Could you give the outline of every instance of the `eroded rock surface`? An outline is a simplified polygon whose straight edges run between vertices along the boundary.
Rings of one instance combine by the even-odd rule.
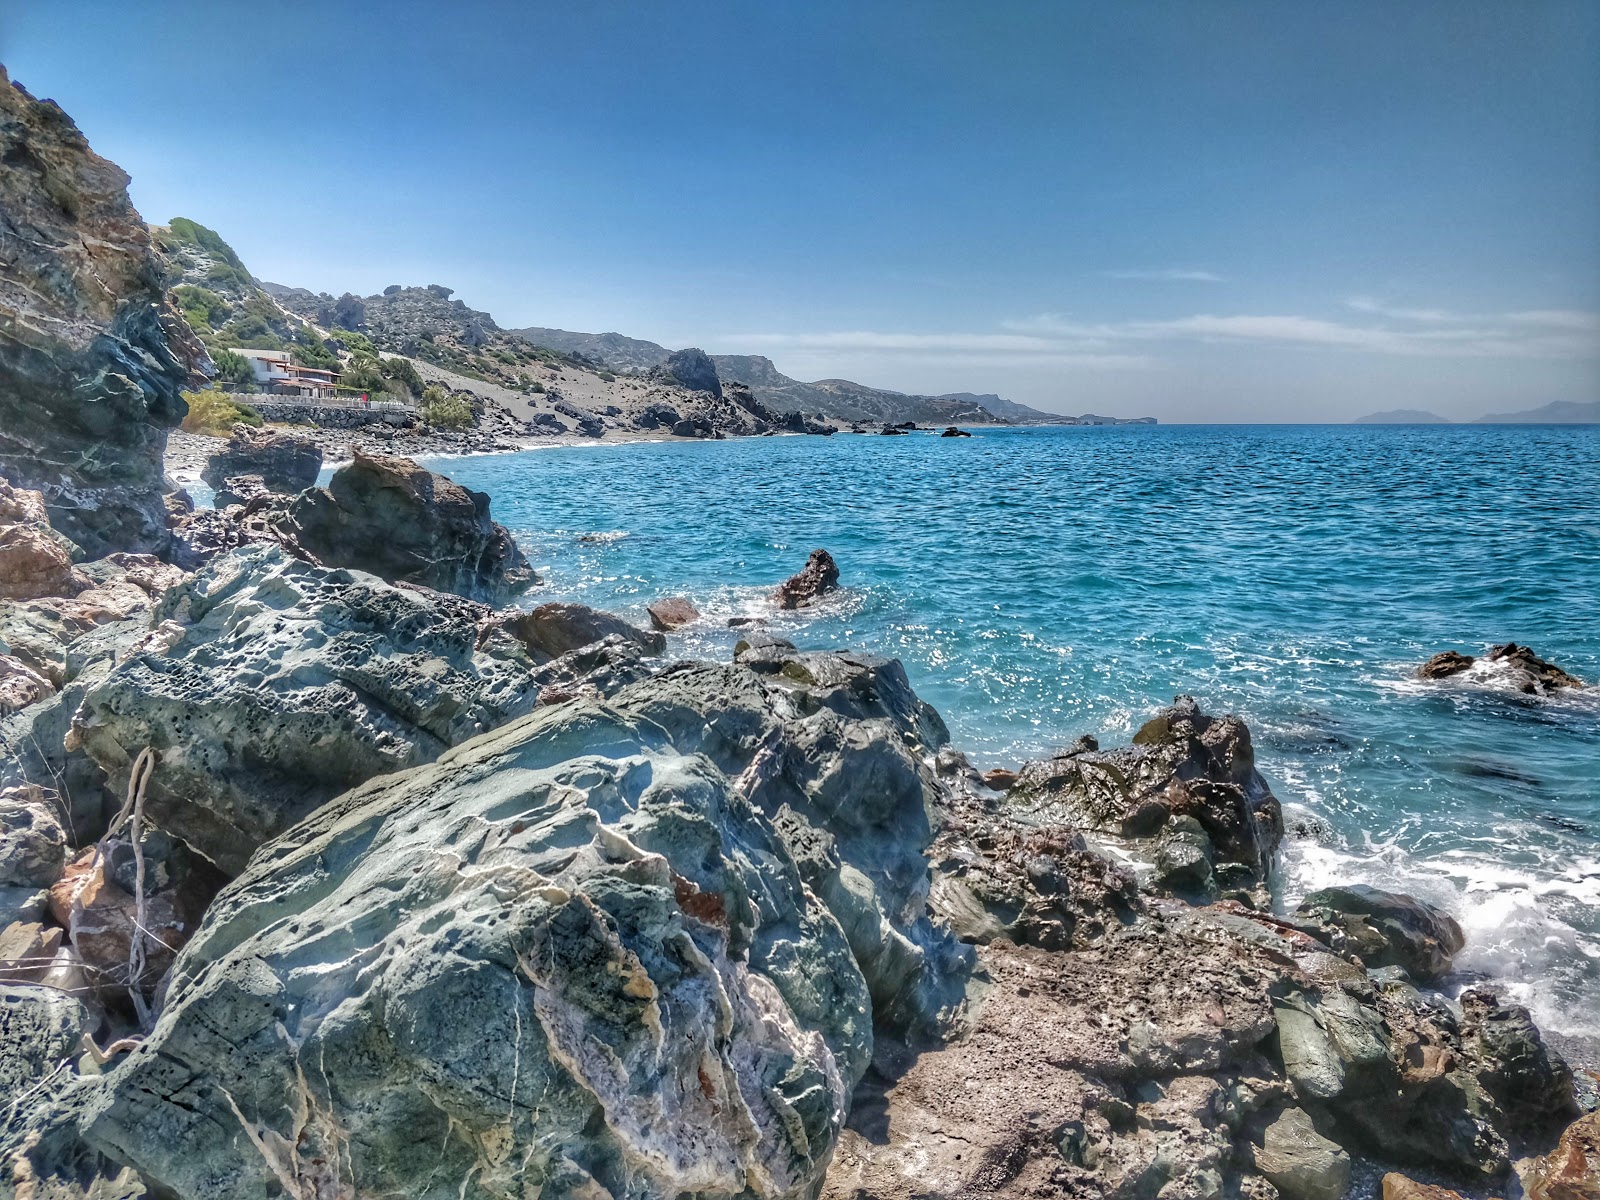
[[[502,631],[478,632],[489,610],[460,598],[396,587],[369,575],[300,563],[278,547],[261,546],[230,554],[166,594],[153,623],[171,622],[169,637],[118,662],[83,698],[77,736],[121,792],[131,760],[147,745],[159,756],[148,794],[151,816],[229,872],[236,872],[255,849],[332,796],[371,777],[426,762],[451,746],[533,708],[539,688],[529,675],[534,665],[521,643]]]
[[[287,431],[236,424],[225,446],[208,460],[201,479],[219,492],[218,506],[233,502],[223,493],[230,478],[243,476],[257,478],[265,490],[276,493],[294,494],[315,485],[322,466],[322,452],[313,438]]]
[[[871,1047],[869,998],[837,923],[807,891],[783,842],[704,755],[679,753],[651,724],[590,703],[539,712],[415,771],[372,783],[319,810],[223,893],[182,958],[156,1031],[95,1089],[82,1122],[89,1142],[186,1198],[234,1198],[295,1180],[304,1194],[457,1198],[539,1194],[551,1197],[810,1196],[818,1184]]]
[[[780,585],[774,593],[774,600],[782,609],[796,609],[810,606],[823,596],[838,589],[840,575],[839,568],[828,550],[819,548],[811,552],[803,569]]]
[[[205,354],[163,292],[161,270],[148,229],[127,198],[127,174],[94,153],[69,117],[54,102],[37,100],[0,74],[0,259],[0,473],[17,485],[42,490],[52,525],[93,559],[114,551],[159,552],[168,540],[161,490],[165,432],[179,423],[186,410],[181,394]]]

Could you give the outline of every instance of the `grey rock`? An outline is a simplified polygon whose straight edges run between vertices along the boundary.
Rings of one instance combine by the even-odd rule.
[[[61,816],[59,798],[37,786],[20,786],[0,789],[0,887],[47,888],[60,877],[65,865],[68,840]]]
[[[1192,697],[1183,696],[1141,727],[1130,746],[1101,752],[1091,739],[1049,759],[1030,762],[1021,767],[1008,799],[1042,817],[1108,835],[1134,839],[1159,833],[1171,822],[1156,820],[1155,801],[1171,816],[1188,816],[1197,821],[1212,844],[1215,865],[1234,864],[1247,868],[1251,879],[1265,881],[1282,834],[1281,807],[1266,780],[1256,768],[1250,730],[1237,716],[1212,717],[1201,711]],[[1158,847],[1145,847],[1144,856],[1153,857]]]
[[[848,1091],[866,1068],[872,1038],[866,989],[835,920],[809,895],[783,842],[706,757],[679,752],[648,722],[587,702],[534,714],[449,753],[436,763],[366,785],[330,804],[261,854],[219,898],[177,965],[163,1015],[146,1041],[96,1084],[81,1121],[89,1143],[188,1200],[258,1195],[288,1177],[319,1194],[351,1187],[425,1200],[510,1195],[649,1197],[814,1196],[843,1122]]]
[[[645,654],[661,654],[665,649],[665,639],[660,632],[643,630],[619,617],[581,604],[552,602],[504,619],[501,627],[518,639],[541,661],[561,656],[609,637],[616,637],[637,647]]]
[[[261,546],[227,554],[166,595],[154,618],[173,622],[166,642],[126,656],[87,692],[77,727],[83,745],[121,792],[131,760],[147,745],[159,755],[147,800],[152,817],[232,874],[257,847],[334,795],[369,778],[431,760],[451,746],[533,708],[537,692],[532,661],[519,641],[492,627],[478,639],[489,610],[460,598],[393,586],[361,572],[334,570],[297,561],[278,547]]]
[[[327,489],[308,489],[291,501],[274,527],[279,536],[324,565],[365,570],[388,580],[414,583],[489,603],[501,603],[534,583],[534,574],[508,530],[489,519],[490,497],[460,486],[403,458],[364,454],[358,450],[353,460],[334,474]]]
[[[1348,1188],[1351,1172],[1351,1157],[1335,1142],[1321,1135],[1304,1109],[1291,1107],[1285,1110],[1265,1128],[1261,1144],[1254,1150],[1254,1165],[1278,1190],[1285,1200],[1341,1200]]]
[[[179,423],[187,410],[181,394],[206,356],[166,294],[149,230],[128,199],[126,173],[93,152],[70,118],[54,102],[38,100],[0,74],[0,211],[6,215],[0,235],[0,324],[6,331],[0,347],[0,476],[43,492],[51,524],[94,558],[115,550],[160,551],[168,540],[161,484],[165,432]]]
[[[795,609],[810,606],[823,596],[838,589],[840,575],[839,568],[829,552],[819,547],[811,552],[803,569],[780,585],[773,596],[782,609]]]
[[[79,1001],[54,989],[37,985],[0,983],[0,1096],[9,1100],[41,1080],[77,1051],[82,1037],[91,1027],[88,1011]]]
[[[322,452],[315,440],[304,435],[271,428],[257,428],[237,423],[223,448],[210,457],[202,473],[202,479],[214,489],[220,489],[231,476],[257,476],[267,491],[293,494],[315,485],[322,466]]]
[[[697,348],[688,348],[674,352],[667,357],[665,364],[665,372],[685,387],[693,391],[708,392],[721,399],[723,391],[716,366],[709,355]]]
[[[1298,926],[1327,942],[1336,952],[1356,954],[1369,968],[1400,967],[1420,982],[1434,982],[1450,972],[1453,957],[1466,942],[1459,924],[1447,913],[1413,897],[1360,884],[1319,890],[1306,896],[1294,912]]]
[[[1181,816],[1169,820],[1161,837],[1155,860],[1157,876],[1165,886],[1180,894],[1205,899],[1213,898],[1217,890],[1213,869],[1213,845],[1203,826],[1195,817]]]

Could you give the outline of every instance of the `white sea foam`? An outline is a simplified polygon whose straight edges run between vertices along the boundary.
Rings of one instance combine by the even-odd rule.
[[[1286,840],[1281,859],[1282,903],[1290,908],[1309,892],[1337,884],[1362,883],[1413,895],[1448,910],[1462,926],[1467,945],[1455,961],[1459,975],[1486,979],[1501,986],[1510,998],[1528,1007],[1541,1027],[1572,1035],[1600,1036],[1600,1016],[1586,1000],[1600,980],[1600,934],[1576,928],[1552,911],[1551,900],[1561,897],[1591,911],[1600,906],[1600,860],[1584,859],[1539,869],[1513,865],[1492,857],[1493,838],[1481,853],[1457,849],[1429,857],[1414,856],[1395,840],[1368,840],[1359,848],[1330,844],[1327,840],[1299,837]],[[1285,814],[1293,822],[1296,806],[1288,805]]]

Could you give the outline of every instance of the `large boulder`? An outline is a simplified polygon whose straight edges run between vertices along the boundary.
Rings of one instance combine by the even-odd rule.
[[[1342,1200],[1349,1183],[1351,1171],[1351,1157],[1336,1143],[1318,1132],[1309,1114],[1300,1108],[1289,1107],[1265,1127],[1260,1145],[1254,1151],[1254,1166],[1277,1190],[1285,1200]]]
[[[358,450],[352,462],[335,472],[327,489],[308,489],[288,504],[276,526],[278,534],[325,566],[357,568],[388,580],[418,584],[489,603],[501,603],[533,583],[534,574],[509,531],[489,518],[490,499],[404,458],[367,454]]]
[[[112,551],[160,551],[168,540],[161,486],[165,435],[187,412],[181,393],[206,355],[164,292],[161,268],[147,227],[127,198],[128,175],[93,152],[70,118],[52,101],[38,101],[0,71],[0,265],[0,472],[17,485],[42,490],[52,525],[94,559]]]
[[[1049,819],[1146,846],[1145,857],[1155,858],[1174,841],[1166,827],[1176,817],[1192,817],[1209,843],[1218,887],[1255,885],[1265,880],[1283,831],[1281,808],[1263,775],[1256,769],[1249,727],[1236,716],[1211,717],[1200,710],[1193,698],[1184,695],[1138,730],[1131,746],[1102,752],[1090,738],[1051,758],[1026,763],[1009,792],[1008,800]],[[1203,872],[1190,851],[1200,845],[1188,826],[1179,887],[1191,886]]]
[[[322,451],[313,439],[301,434],[266,427],[256,428],[241,423],[234,425],[225,447],[209,457],[201,477],[213,489],[223,489],[230,478],[244,476],[258,477],[263,487],[270,492],[293,494],[315,485],[322,466]]]
[[[80,1126],[91,1144],[186,1200],[273,1194],[289,1179],[302,1195],[401,1195],[426,1200],[467,1196],[795,1198],[815,1196],[873,1042],[867,992],[837,923],[807,889],[782,839],[705,756],[678,751],[650,722],[586,702],[540,711],[415,770],[370,783],[327,806],[263,852],[219,898],[177,965],[160,1022],[124,1063],[93,1083]]]
[[[1570,1125],[1563,1133],[1555,1149],[1531,1164],[1523,1175],[1528,1200],[1600,1200],[1600,1111],[1591,1111]]]
[[[687,348],[670,353],[665,364],[665,371],[670,377],[689,390],[710,393],[720,399],[724,393],[714,360],[702,350],[697,348]]]
[[[1412,897],[1365,885],[1354,885],[1322,889],[1307,895],[1294,912],[1296,925],[1329,944],[1337,952],[1357,955],[1368,967],[1398,966],[1419,982],[1434,982],[1450,972],[1453,956],[1463,948],[1466,939],[1458,923],[1447,913]]]
[[[550,602],[525,613],[517,613],[503,619],[502,626],[519,639],[541,661],[556,658],[613,636],[637,648],[642,654],[657,655],[665,650],[665,638],[657,631],[640,629],[620,617],[577,603]]]
[[[74,734],[121,792],[132,760],[147,746],[159,759],[149,782],[148,809],[153,821],[175,832],[225,870],[236,873],[255,849],[330,797],[369,778],[432,760],[449,747],[533,708],[539,689],[530,674],[534,662],[517,638],[489,626],[487,608],[456,597],[390,585],[370,575],[300,563],[279,547],[259,546],[226,555],[168,593],[150,619],[166,636],[125,655],[84,697]]]

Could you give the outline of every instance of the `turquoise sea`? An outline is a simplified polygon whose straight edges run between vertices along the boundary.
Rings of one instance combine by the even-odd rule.
[[[493,515],[518,533],[545,583],[530,599],[574,598],[644,620],[644,604],[669,593],[692,597],[707,619],[673,639],[676,655],[727,657],[734,639],[727,618],[755,614],[805,647],[862,647],[903,659],[919,692],[942,711],[957,741],[981,767],[1012,765],[1091,732],[1106,745],[1125,741],[1151,711],[1181,692],[1244,717],[1255,733],[1259,764],[1286,805],[1293,831],[1278,873],[1283,904],[1326,882],[1363,881],[1411,891],[1449,906],[1468,930],[1464,973],[1502,980],[1552,1030],[1600,1035],[1600,689],[1536,700],[1487,683],[1416,682],[1412,671],[1433,652],[1518,640],[1590,682],[1600,682],[1600,427],[1164,426],[979,430],[973,438],[848,436],[586,446],[432,462],[433,467],[493,497]],[[838,558],[846,593],[814,614],[773,614],[765,596],[819,545]]]

